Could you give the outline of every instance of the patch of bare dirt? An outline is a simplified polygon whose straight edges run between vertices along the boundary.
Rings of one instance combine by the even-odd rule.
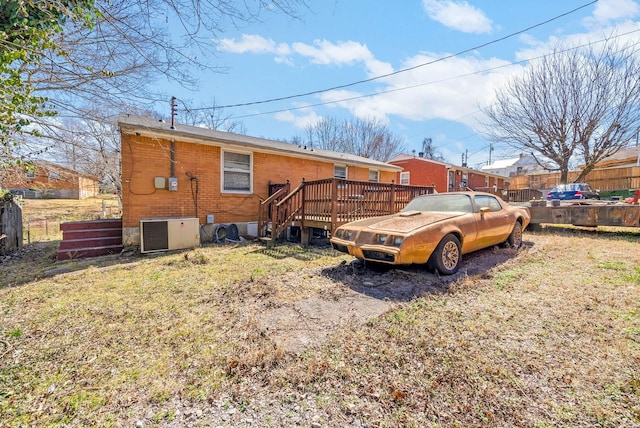
[[[294,301],[280,300],[276,303],[260,301],[261,308],[254,310],[258,327],[274,341],[277,346],[287,351],[296,353],[321,344],[340,328],[352,323],[360,324],[394,309],[397,305],[428,294],[437,294],[446,292],[451,284],[465,277],[482,274],[518,256],[518,250],[496,246],[465,256],[458,274],[448,276],[439,276],[422,266],[390,267],[371,265],[356,259],[333,267],[309,269],[290,273],[269,279],[275,289],[284,284],[293,289],[304,290],[308,288],[304,284],[311,279],[314,283],[312,288],[317,291]],[[521,251],[526,251],[530,245],[525,244]]]

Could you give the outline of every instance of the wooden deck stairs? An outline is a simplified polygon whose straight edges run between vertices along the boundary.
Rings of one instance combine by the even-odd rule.
[[[351,221],[399,212],[415,196],[435,192],[432,186],[411,186],[388,183],[367,182],[332,178],[313,181],[303,181],[293,191],[288,183],[276,191],[268,198],[260,203],[258,225],[258,237],[268,245],[273,245],[291,225],[301,227],[301,240],[303,245],[307,244],[315,229],[321,229],[330,233],[343,224]]]

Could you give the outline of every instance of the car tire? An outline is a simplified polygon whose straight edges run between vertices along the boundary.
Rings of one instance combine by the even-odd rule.
[[[460,241],[456,236],[449,234],[442,239],[430,257],[427,265],[429,269],[436,271],[444,275],[450,275],[457,272],[462,258]]]
[[[512,231],[508,238],[507,237],[506,243],[509,247],[519,249],[522,245],[522,226],[520,222],[516,221]]]

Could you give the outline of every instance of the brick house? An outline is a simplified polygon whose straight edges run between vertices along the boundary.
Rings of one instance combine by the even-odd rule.
[[[396,180],[400,167],[353,155],[322,150],[259,138],[179,124],[173,127],[168,123],[133,115],[121,115],[118,122],[121,134],[122,180],[123,242],[126,247],[140,244],[140,219],[196,217],[200,225],[211,228],[219,224],[236,224],[240,233],[246,233],[249,225],[257,221],[260,201],[269,197],[271,188],[288,181],[295,187],[304,180],[308,181],[335,177],[353,180],[390,183]]]
[[[0,186],[28,199],[84,199],[97,196],[99,189],[99,178],[86,174],[46,161],[34,161],[34,168],[27,171],[20,167],[10,168],[2,172]]]
[[[504,190],[508,184],[508,178],[503,176],[441,162],[423,157],[404,154],[399,154],[387,163],[403,168],[401,172],[398,172],[397,181],[400,184],[426,186],[434,186],[437,192],[448,192],[468,188],[475,190],[494,190],[499,191]]]
[[[483,166],[481,169],[483,172],[495,174],[508,177],[530,174],[543,169],[533,155],[521,153],[518,158],[512,158],[494,161],[492,164]]]

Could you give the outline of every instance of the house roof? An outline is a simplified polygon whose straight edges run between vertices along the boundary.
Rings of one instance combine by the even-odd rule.
[[[397,155],[388,161],[389,163],[402,161],[415,159],[415,160],[438,164],[447,167],[451,167],[451,165],[443,162],[427,158],[426,158],[402,153]]]
[[[41,160],[39,160],[34,162],[35,165],[42,168],[59,172],[64,172],[68,174],[82,177],[96,181],[100,181],[100,179],[96,176],[78,171],[73,169],[56,164],[52,162]]]
[[[476,172],[481,172],[487,176],[492,176],[500,178],[508,178],[501,175],[490,172],[479,171],[472,168],[459,166],[427,158],[417,156],[413,155],[404,154],[400,154],[388,161],[389,163],[406,161],[407,160],[413,160],[422,161],[427,163],[436,164],[440,165],[448,169],[465,171]]]
[[[640,156],[640,147],[636,146],[632,147],[622,148],[612,155],[603,160],[605,161],[635,158],[637,158]]]
[[[520,159],[521,158],[511,158],[509,159],[504,159],[495,161],[490,165],[482,166],[481,169],[483,170],[498,169],[502,169],[510,167],[515,165]]]
[[[294,144],[199,127],[180,124],[175,124],[174,129],[171,129],[171,124],[149,118],[128,114],[121,114],[118,120],[118,125],[122,133],[137,134],[155,137],[163,137],[168,139],[175,138],[192,143],[225,147],[238,147],[254,151],[293,157],[327,161],[339,164],[363,166],[373,169],[384,170],[396,172],[402,170],[402,168],[382,162],[355,155],[299,146]]]

